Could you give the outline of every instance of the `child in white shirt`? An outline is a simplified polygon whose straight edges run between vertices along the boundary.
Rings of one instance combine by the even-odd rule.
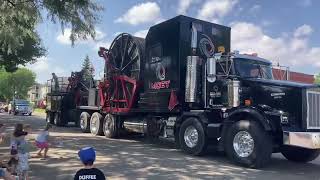
[[[51,129],[52,125],[48,123],[43,131],[41,131],[38,135],[36,139],[36,145],[39,149],[38,155],[41,157],[42,156],[42,152],[44,149],[44,155],[42,159],[43,159],[43,160],[47,158],[47,153],[49,149],[49,141],[48,143],[49,137],[49,129]]]

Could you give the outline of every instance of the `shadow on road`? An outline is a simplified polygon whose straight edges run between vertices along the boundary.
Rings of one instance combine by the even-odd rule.
[[[275,154],[269,166],[260,170],[243,168],[229,162],[226,157],[222,155],[218,155],[211,150],[203,157],[197,157],[188,155],[175,148],[173,143],[165,140],[161,140],[155,143],[151,143],[141,136],[137,136],[124,139],[107,139],[104,137],[81,133],[79,129],[75,128],[54,128],[51,134],[54,139],[54,144],[58,144],[61,146],[55,146],[50,151],[50,159],[46,161],[42,161],[36,158],[30,159],[31,169],[31,179],[37,180],[44,179],[48,180],[55,179],[72,179],[77,169],[82,168],[77,156],[77,151],[81,148],[87,146],[93,146],[97,151],[97,166],[111,179],[134,179],[138,178],[155,179],[233,179],[291,179],[318,179],[320,174],[319,172],[320,166],[318,160],[313,163],[303,164],[298,164],[287,161],[280,154]],[[24,118],[23,122],[30,124],[37,130],[45,124],[44,120],[40,120],[36,118]],[[13,123],[21,120],[10,119],[11,117],[5,120],[6,122]]]

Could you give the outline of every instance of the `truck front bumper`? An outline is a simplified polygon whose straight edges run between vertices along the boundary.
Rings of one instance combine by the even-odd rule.
[[[320,149],[320,132],[283,132],[283,144],[286,145],[295,146],[310,149]]]

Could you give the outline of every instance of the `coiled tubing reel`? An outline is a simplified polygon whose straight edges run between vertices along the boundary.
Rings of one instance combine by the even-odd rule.
[[[136,37],[126,33],[122,33],[115,38],[111,45],[109,50],[101,47],[99,53],[98,51],[99,56],[105,58],[105,76],[104,81],[100,82],[99,88],[100,104],[105,112],[128,112],[135,104],[142,77],[141,67],[144,63],[145,55],[145,39]]]

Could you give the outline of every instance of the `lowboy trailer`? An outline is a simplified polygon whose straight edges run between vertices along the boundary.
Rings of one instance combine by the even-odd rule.
[[[256,168],[262,167],[268,163],[272,153],[280,152],[289,160],[300,162],[306,162],[311,161],[318,157],[320,152],[320,86],[310,85],[285,81],[273,80],[271,61],[256,56],[242,55],[236,52],[230,52],[230,28],[184,16],[178,16],[151,27],[145,39],[140,38],[124,33],[117,36],[109,48],[100,48],[99,54],[105,61],[105,75],[97,87],[89,89],[88,105],[77,106],[78,121],[83,132],[90,132],[94,135],[104,135],[109,138],[120,137],[122,132],[132,132],[144,134],[153,137],[174,138],[176,143],[183,151],[195,155],[202,155],[210,142],[220,150],[224,151],[231,160],[244,166]]]

